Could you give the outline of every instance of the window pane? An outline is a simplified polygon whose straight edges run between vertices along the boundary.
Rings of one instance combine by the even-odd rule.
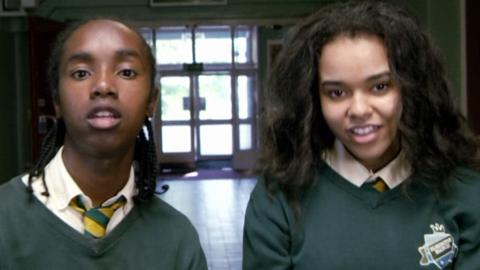
[[[247,76],[237,76],[237,89],[238,115],[239,119],[247,119],[252,117],[253,113],[253,97],[252,93],[253,89],[253,81],[251,77]]]
[[[232,118],[231,99],[231,83],[229,75],[202,75],[198,77],[199,83],[199,95],[201,98],[205,98],[205,109],[200,111],[199,116],[201,120],[224,120]]]
[[[232,126],[228,124],[223,125],[200,125],[200,155],[232,155]]]
[[[190,98],[189,91],[190,85],[190,81],[189,77],[162,77],[160,81],[161,87],[160,95],[161,97],[160,109],[161,111],[161,118],[163,121],[180,120],[190,120],[190,110],[189,106]]]
[[[239,127],[239,146],[240,150],[247,150],[252,149],[252,126],[249,124],[240,124]]]
[[[200,27],[196,29],[195,40],[195,54],[196,62],[205,63],[232,63],[232,42],[230,32],[230,28],[227,26],[216,26],[214,27]]]
[[[157,29],[156,34],[156,56],[158,64],[176,64],[189,63],[193,62],[192,51],[192,41],[191,34],[190,30],[184,27],[165,27]]]
[[[234,50],[235,63],[250,63],[251,61],[251,48],[250,44],[251,40],[250,33],[249,29],[244,27],[238,27],[235,29]]]
[[[162,153],[172,153],[191,152],[191,137],[190,126],[186,125],[180,126],[162,126]]]

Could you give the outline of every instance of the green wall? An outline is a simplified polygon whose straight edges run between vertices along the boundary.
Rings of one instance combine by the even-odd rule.
[[[432,36],[432,38],[437,45],[441,50],[446,67],[446,71],[450,78],[453,89],[460,101],[464,97],[465,91],[465,84],[463,77],[466,71],[462,59],[462,51],[464,50],[462,47],[462,22],[460,1],[448,0],[427,0],[428,7],[427,24]]]
[[[168,6],[158,7],[150,7],[148,0],[138,1],[140,0],[104,0],[88,1],[66,0],[60,1],[56,0],[46,0],[36,9],[35,14],[43,17],[47,17],[61,21],[99,15],[112,15],[134,20],[151,21],[175,22],[188,21],[219,21],[234,20],[257,19],[273,19],[282,20],[287,18],[298,17],[309,13],[313,10],[326,3],[332,2],[332,0],[318,0],[314,1],[302,0],[227,0],[227,5]]]
[[[26,31],[23,18],[0,18],[0,42],[1,46],[0,55],[0,123],[2,123],[0,130],[0,183],[6,181],[24,170],[27,163],[30,158],[30,149],[28,107],[29,102],[28,87],[28,77],[26,71],[27,52]]]

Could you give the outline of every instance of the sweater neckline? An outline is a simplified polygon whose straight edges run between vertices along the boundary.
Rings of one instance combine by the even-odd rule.
[[[20,194],[24,194],[22,199],[29,200],[32,207],[28,208],[33,212],[29,214],[38,215],[38,218],[43,219],[44,223],[50,225],[46,227],[54,234],[61,234],[65,237],[71,239],[71,241],[83,247],[84,250],[92,256],[98,256],[104,253],[116,243],[127,230],[131,226],[132,226],[140,214],[136,204],[123,220],[107,235],[99,239],[95,239],[84,235],[74,229],[64,222],[53,213],[41,202],[33,194],[29,194],[25,186],[19,177],[14,186],[18,190]]]
[[[320,167],[319,180],[317,177],[316,181],[324,181],[326,180],[357,199],[363,203],[368,207],[374,209],[378,208],[385,204],[402,196],[401,188],[404,183],[401,184],[392,189],[388,190],[384,192],[379,192],[374,189],[370,186],[365,184],[360,187],[356,186],[335,171],[329,166],[324,163]]]

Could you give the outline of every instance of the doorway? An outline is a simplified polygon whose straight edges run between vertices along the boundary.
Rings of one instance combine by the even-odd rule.
[[[250,169],[254,167],[257,149],[257,106],[256,102],[257,74],[256,54],[254,45],[256,33],[253,26],[208,26],[141,28],[142,33],[149,42],[155,52],[157,60],[157,84],[160,90],[157,112],[154,118],[157,144],[160,163],[164,165],[180,164],[193,166],[197,163],[216,160],[229,161],[234,169]]]

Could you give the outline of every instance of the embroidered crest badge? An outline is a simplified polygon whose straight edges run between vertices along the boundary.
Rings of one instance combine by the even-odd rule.
[[[457,253],[458,248],[454,241],[454,239],[451,234],[446,233],[444,225],[436,223],[429,226],[433,232],[432,234],[424,234],[424,240],[425,242],[423,246],[419,247],[418,250],[422,256],[420,260],[420,265],[425,266],[433,264],[439,268],[437,269],[443,269],[447,266],[452,263],[453,260]]]

